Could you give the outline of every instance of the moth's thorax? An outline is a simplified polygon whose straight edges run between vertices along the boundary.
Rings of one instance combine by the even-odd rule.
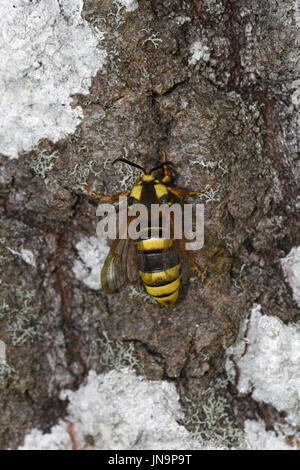
[[[161,204],[165,203],[169,204],[171,197],[167,187],[161,180],[149,178],[149,180],[143,178],[152,176],[147,174],[136,184],[135,184],[130,193],[128,199],[128,208],[135,204],[144,204],[145,206],[149,206],[152,204]]]

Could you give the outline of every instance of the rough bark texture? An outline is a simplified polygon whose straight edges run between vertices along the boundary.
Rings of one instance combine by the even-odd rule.
[[[61,388],[77,388],[90,369],[101,371],[102,344],[98,339],[104,329],[110,338],[134,342],[137,355],[149,379],[175,380],[181,396],[193,396],[201,408],[201,393],[208,384],[224,374],[224,348],[235,340],[240,323],[254,302],[259,302],[265,314],[277,315],[286,322],[296,320],[297,311],[289,288],[284,280],[279,260],[299,243],[299,220],[296,213],[299,170],[297,111],[292,99],[298,74],[299,26],[296,21],[296,6],[292,1],[260,0],[251,1],[167,0],[139,1],[139,8],[131,13],[120,10],[109,0],[98,1],[86,0],[83,13],[85,19],[107,33],[103,42],[108,53],[107,65],[93,80],[89,96],[74,96],[73,102],[84,109],[84,120],[73,135],[56,143],[42,139],[37,150],[20,156],[18,160],[2,158],[0,169],[2,175],[0,216],[1,296],[2,309],[0,318],[1,338],[6,344],[7,361],[15,371],[5,373],[1,383],[0,448],[13,448],[21,444],[26,430],[36,426],[46,431],[64,412],[64,405],[58,398]],[[179,187],[194,189],[203,188],[216,176],[217,183],[211,196],[205,198],[205,246],[197,255],[197,261],[207,275],[205,282],[198,278],[190,282],[175,306],[162,308],[143,296],[130,297],[130,285],[115,297],[90,289],[74,277],[72,267],[77,255],[75,245],[81,238],[95,235],[97,201],[86,194],[79,183],[86,182],[98,192],[111,193],[119,187],[120,176],[107,163],[124,154],[148,167],[161,161],[161,148],[177,166]],[[241,426],[246,417],[263,417],[271,429],[275,411],[236,394],[232,386],[226,392],[237,424]],[[43,173],[37,171],[37,160],[56,151],[52,166]],[[25,263],[19,254],[23,248],[35,254],[36,264]],[[200,56],[193,61],[193,44],[197,43]]]

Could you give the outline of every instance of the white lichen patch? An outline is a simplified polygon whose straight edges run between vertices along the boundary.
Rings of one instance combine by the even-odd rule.
[[[293,10],[294,12],[294,16],[296,24],[297,27],[300,28],[300,5],[299,0],[294,0],[294,6]]]
[[[291,450],[296,448],[288,445],[286,441],[286,436],[282,432],[278,431],[276,433],[273,431],[268,431],[265,429],[265,425],[262,421],[246,420],[245,425],[245,439],[247,443],[249,449],[254,450]]]
[[[21,249],[21,257],[25,263],[34,267],[36,267],[36,263],[35,256],[32,251],[25,249]]]
[[[126,12],[130,12],[136,10],[138,7],[138,1],[136,0],[117,0],[117,3],[124,7]]]
[[[25,438],[24,445],[18,448],[21,450],[72,450],[72,443],[70,435],[68,432],[68,423],[64,421],[60,421],[59,424],[53,426],[50,433],[44,434],[37,429],[33,429]]]
[[[189,65],[194,65],[200,60],[202,60],[206,62],[210,59],[210,52],[208,46],[204,44],[199,40],[197,40],[191,45],[190,50],[191,56],[188,61]]]
[[[7,363],[6,356],[6,345],[4,341],[0,340],[0,384],[6,383],[5,382],[5,381],[12,378],[15,372],[15,369]]]
[[[176,421],[184,417],[179,402],[179,398],[174,384],[161,381],[149,381],[140,376],[136,376],[134,372],[129,369],[124,369],[120,371],[111,371],[105,374],[97,375],[94,371],[90,371],[86,382],[76,391],[65,390],[61,394],[61,398],[69,401],[66,418],[53,427],[50,433],[46,434],[34,429],[25,438],[24,444],[20,449],[72,449],[70,426],[72,426],[72,433],[78,449],[88,448],[93,449],[124,450],[168,449],[175,450],[204,448],[196,441],[191,438],[188,431]],[[92,444],[87,444],[87,437]]]
[[[100,275],[101,269],[109,250],[109,248],[104,239],[100,240],[94,236],[89,237],[85,237],[76,244],[76,248],[78,252],[79,258],[74,261],[73,266],[73,272],[76,278],[84,283],[88,287],[95,290],[99,290],[101,286]]]
[[[286,413],[286,422],[293,426],[299,426],[300,420],[300,324],[285,325],[279,318],[262,314],[260,305],[255,305],[252,310],[250,318],[247,325],[246,338],[242,340],[244,345],[244,350],[239,343],[229,350],[231,360],[233,359],[240,372],[239,374],[238,391],[244,394],[251,393],[252,398],[257,401],[266,403],[274,407],[279,411]]]
[[[293,105],[296,109],[299,109],[300,107],[300,79],[296,80],[292,83],[292,88],[293,92],[291,96],[291,101]]]
[[[9,247],[6,247],[7,250],[12,254],[21,258],[25,263],[34,267],[36,267],[35,255],[34,255],[32,251],[25,249],[22,248],[20,252],[17,251]]]
[[[286,257],[281,260],[281,262],[285,278],[290,285],[292,290],[294,299],[297,303],[300,308],[300,246],[298,247],[294,247]]]
[[[105,62],[106,52],[96,47],[104,34],[94,29],[81,16],[83,0],[15,0],[0,3],[1,26],[0,43],[0,85],[1,91],[0,114],[0,153],[11,158],[16,158],[19,152],[33,149],[41,138],[47,138],[56,141],[75,131],[83,115],[81,107],[71,108],[72,95],[76,93],[88,94],[92,78]]]
[[[4,342],[5,341],[0,340],[0,365],[5,364],[6,362],[6,346]]]

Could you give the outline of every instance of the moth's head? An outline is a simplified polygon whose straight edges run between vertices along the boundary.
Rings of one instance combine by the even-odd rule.
[[[160,168],[164,168],[164,175],[162,179],[160,181],[165,184],[171,183],[172,179],[172,174],[170,168],[167,167],[169,166],[173,166],[175,165],[171,162],[165,160],[158,165],[151,169],[150,171],[146,170],[140,165],[123,158],[118,158],[112,163],[114,164],[117,162],[123,162],[129,165],[137,168],[142,171],[143,171],[144,175],[141,178],[143,182],[150,182],[155,180],[154,172]]]
[[[141,177],[143,178],[141,178],[143,182],[150,182],[154,180],[155,178],[154,173],[152,172],[145,172],[145,174]]]

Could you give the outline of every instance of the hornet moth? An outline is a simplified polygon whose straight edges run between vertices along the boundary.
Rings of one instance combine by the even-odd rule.
[[[101,273],[101,281],[103,290],[108,293],[116,293],[125,285],[136,280],[140,277],[148,294],[154,298],[157,302],[165,306],[174,304],[178,298],[182,281],[189,276],[191,269],[195,269],[204,279],[206,277],[195,264],[192,252],[185,249],[185,241],[172,238],[162,238],[162,232],[161,227],[151,227],[151,217],[147,222],[148,226],[146,235],[136,240],[119,238],[117,234],[104,263]],[[123,158],[118,158],[112,163],[121,162],[136,167],[139,171],[137,180],[132,189],[110,196],[97,194],[85,185],[85,189],[93,196],[106,201],[117,202],[120,198],[128,196],[127,203],[128,209],[137,203],[145,205],[149,208],[153,204],[167,204],[171,206],[176,200],[182,201],[187,197],[206,192],[216,183],[215,179],[204,189],[196,191],[188,191],[172,186],[172,173],[169,166],[173,166],[172,162],[167,161],[164,151],[162,151],[163,157],[163,162],[148,171],[139,165]],[[154,172],[163,167],[163,177],[159,179],[155,178]],[[151,228],[158,229],[154,238],[151,232]],[[141,178],[141,170],[144,174]],[[130,220],[128,215],[128,224]]]

